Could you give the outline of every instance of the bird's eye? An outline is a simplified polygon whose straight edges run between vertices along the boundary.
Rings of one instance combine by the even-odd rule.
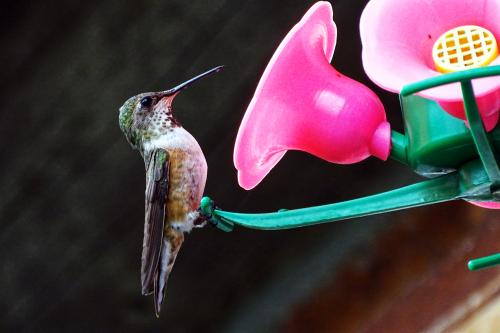
[[[153,103],[153,98],[148,96],[144,97],[140,100],[140,102],[141,106],[144,107],[151,107],[151,106]]]

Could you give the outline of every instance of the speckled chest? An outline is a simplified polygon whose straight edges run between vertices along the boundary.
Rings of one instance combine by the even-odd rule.
[[[178,128],[182,128],[175,118],[172,114],[170,108],[166,107],[159,108],[156,112],[148,114],[143,124],[143,138],[146,140],[150,140],[155,137],[162,136],[169,133],[170,137],[174,131]]]

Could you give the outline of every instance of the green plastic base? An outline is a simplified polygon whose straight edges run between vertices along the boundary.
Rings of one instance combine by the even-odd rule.
[[[469,130],[463,121],[452,116],[445,112],[436,102],[425,99],[421,97],[412,95],[406,98],[402,98],[402,107],[405,130],[405,134],[407,138],[407,163],[414,171],[423,176],[428,177],[434,177],[449,173],[458,170],[461,165],[470,160],[478,157],[477,151],[473,141]]]
[[[395,159],[408,165],[416,172],[425,177],[432,178],[458,170],[466,162],[479,157],[478,152],[470,131],[463,121],[452,116],[445,112],[436,102],[413,95],[402,99],[402,109],[404,117],[406,152],[406,162],[397,157]],[[487,135],[494,147],[500,150],[500,127],[498,126]],[[393,132],[393,147],[400,147],[401,143],[394,144],[395,136]]]

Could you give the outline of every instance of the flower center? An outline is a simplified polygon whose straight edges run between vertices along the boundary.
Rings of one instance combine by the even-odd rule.
[[[432,55],[436,68],[439,72],[445,73],[452,72],[485,66],[492,62],[498,55],[498,49],[496,40],[492,33],[488,30],[478,26],[468,25],[454,28],[446,32],[438,38],[433,47]]]

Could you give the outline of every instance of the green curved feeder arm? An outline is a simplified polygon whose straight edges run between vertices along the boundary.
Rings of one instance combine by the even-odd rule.
[[[460,198],[460,188],[457,173],[411,185],[391,191],[343,202],[300,209],[286,210],[270,213],[252,214],[229,212],[217,209],[210,198],[204,197],[201,202],[201,209],[204,215],[208,217],[213,224],[225,231],[231,231],[235,225],[262,230],[270,230],[287,229],[301,227],[376,214],[435,203],[456,199]]]
[[[225,211],[218,208],[209,197],[204,197],[200,204],[200,211],[209,221],[223,231],[232,231],[235,225],[249,228],[265,230],[275,230],[301,227],[359,217],[426,205],[453,200],[462,199],[484,201],[500,201],[500,173],[493,145],[483,126],[470,80],[476,78],[500,75],[500,66],[492,66],[447,74],[405,86],[401,92],[401,96],[405,97],[415,93],[441,85],[457,82],[461,83],[462,93],[471,135],[479,158],[465,163],[456,170],[445,175],[393,190],[361,198],[326,205],[267,213],[241,213]],[[393,130],[391,158],[408,165],[409,152],[407,151],[408,137]],[[500,254],[488,257],[473,260],[468,264],[471,270],[493,266],[500,263]]]

